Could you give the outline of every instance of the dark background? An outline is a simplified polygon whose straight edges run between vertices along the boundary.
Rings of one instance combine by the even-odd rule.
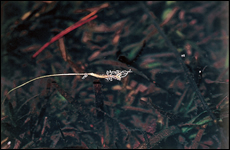
[[[47,1],[41,2],[33,1],[15,2],[1,1],[1,101],[9,90],[33,78],[43,75],[61,73],[90,73],[104,74],[108,70],[130,70],[134,71],[120,81],[115,80],[111,81],[89,77],[83,80],[80,76],[71,76],[53,77],[52,80],[44,79],[37,80],[18,89],[9,94],[5,103],[1,107],[1,141],[8,139],[2,144],[2,148],[136,148],[144,143],[152,148],[229,148],[229,105],[229,48],[229,15],[229,3],[217,1],[203,2],[144,2],[144,8],[137,2],[53,2]],[[105,8],[101,8],[97,13],[98,17],[63,36],[65,51],[60,46],[61,40],[57,40],[46,48],[36,57],[32,59],[32,55],[59,33],[104,4]],[[166,43],[166,39],[162,37],[152,23],[152,17],[159,24],[169,40],[176,48],[178,53],[174,53]],[[201,100],[197,96],[197,92],[200,92],[211,113],[213,113],[216,119],[211,118],[207,109],[203,107]],[[177,57],[182,57],[184,64],[188,70],[187,75],[178,61]],[[199,90],[194,89],[186,75],[191,77]],[[176,127],[177,131],[166,131],[171,127]],[[150,12],[151,17],[145,13],[144,9]],[[7,146],[8,140],[12,143]],[[159,137],[158,141],[155,137]]]

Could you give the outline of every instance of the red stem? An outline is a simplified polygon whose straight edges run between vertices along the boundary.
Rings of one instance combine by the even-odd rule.
[[[34,58],[40,53],[47,47],[52,43],[59,39],[68,33],[77,28],[90,21],[95,19],[96,17],[97,19],[97,15],[94,16],[88,19],[81,21],[83,20],[81,20],[77,22],[73,25],[67,28],[58,34],[54,37],[48,42],[41,47],[32,57],[33,58]]]

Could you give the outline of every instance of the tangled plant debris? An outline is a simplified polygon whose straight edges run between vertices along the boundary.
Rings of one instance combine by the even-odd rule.
[[[177,2],[173,1],[145,2],[100,2],[44,1],[12,2],[2,1],[1,6],[1,43],[2,47],[1,56],[1,139],[1,148],[7,149],[32,148],[127,148],[132,149],[163,148],[229,148],[229,92],[229,77],[228,22],[229,2]]]

